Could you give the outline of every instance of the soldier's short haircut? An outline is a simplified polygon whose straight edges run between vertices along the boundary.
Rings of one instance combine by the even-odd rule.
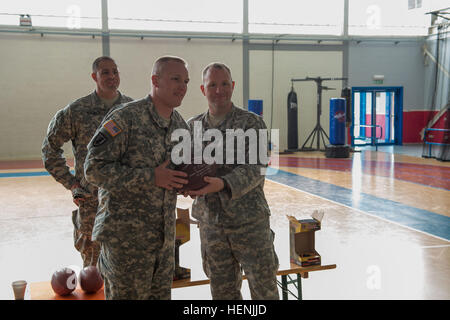
[[[231,71],[229,67],[226,64],[217,62],[213,62],[213,63],[208,64],[204,69],[202,73],[202,82],[204,82],[205,77],[209,69],[213,68],[218,69],[220,69],[228,71],[229,74],[231,79],[232,79]]]
[[[161,71],[166,63],[171,61],[176,62],[182,63],[187,69],[188,64],[187,63],[184,59],[181,58],[176,56],[166,55],[167,56],[162,56],[158,58],[155,62],[153,66],[152,73],[152,75],[160,75]]]
[[[106,60],[111,61],[114,63],[115,63],[114,59],[108,56],[102,56],[95,59],[92,65],[92,72],[97,72],[99,65],[101,62]]]

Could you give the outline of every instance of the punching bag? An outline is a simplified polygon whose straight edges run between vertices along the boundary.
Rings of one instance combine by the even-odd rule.
[[[330,136],[329,141],[330,139],[330,144],[335,145],[345,145],[345,135],[346,105],[346,100],[342,98],[330,98],[330,125],[329,130]]]
[[[288,95],[287,102],[287,106],[288,128],[288,133],[287,135],[288,139],[288,150],[294,150],[298,149],[298,122],[297,118],[298,110],[297,95],[292,87]]]
[[[341,92],[341,98],[344,98],[346,101],[346,106],[345,110],[346,116],[346,123],[349,127],[352,121],[351,98],[351,89],[348,87],[345,88],[343,88]]]

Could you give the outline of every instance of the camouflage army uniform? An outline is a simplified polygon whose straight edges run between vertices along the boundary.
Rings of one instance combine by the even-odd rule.
[[[84,163],[87,152],[87,145],[107,112],[121,103],[131,101],[132,99],[119,93],[119,97],[112,107],[106,107],[95,92],[89,95],[78,99],[64,108],[58,111],[49,124],[47,134],[43,142],[42,151],[43,162],[46,169],[54,178],[66,188],[70,190],[75,183],[79,183],[81,187],[73,190],[85,200],[80,202],[78,209],[72,212],[72,219],[74,226],[74,246],[81,254],[83,261],[83,266],[96,265],[99,252],[99,245],[91,240],[92,229],[98,205],[97,194],[97,188],[86,181],[84,175]],[[67,141],[72,141],[72,148],[75,160],[75,175],[72,175],[64,157],[62,147]]]
[[[279,299],[276,281],[276,274],[278,267],[278,259],[273,246],[274,235],[270,228],[270,211],[263,191],[265,176],[261,174],[261,168],[266,167],[258,161],[258,164],[226,164],[225,158],[223,164],[218,166],[217,175],[224,180],[226,187],[221,191],[196,198],[193,204],[192,213],[193,217],[199,220],[202,254],[204,270],[210,279],[212,299],[243,299],[240,290],[242,281],[241,268],[244,270],[249,282],[252,299]],[[237,107],[233,105],[231,110],[216,128],[222,132],[224,145],[226,129],[266,129],[265,123],[261,117]],[[208,112],[192,118],[188,122],[193,133],[194,121],[202,121],[203,131],[211,128],[208,119]],[[246,144],[246,154],[248,154],[248,144]],[[236,149],[234,151],[236,160]]]
[[[146,98],[131,102],[116,110],[107,117],[88,146],[88,154],[85,164],[85,172],[87,180],[99,187],[99,211],[95,219],[93,238],[101,243],[101,251],[99,259],[99,268],[105,280],[105,295],[107,299],[170,299],[174,269],[175,213],[177,190],[172,191],[156,186],[154,169],[168,159],[175,142],[171,142],[171,135],[174,130],[180,128],[189,128],[178,112],[174,110],[169,124],[158,115],[150,96]]]

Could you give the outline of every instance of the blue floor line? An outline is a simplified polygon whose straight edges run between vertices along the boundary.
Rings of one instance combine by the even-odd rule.
[[[349,189],[299,175],[281,170],[278,170],[277,174],[267,175],[267,179],[287,185],[296,189],[310,193],[321,197],[362,211],[416,230],[420,230],[429,234],[437,236],[450,241],[450,217],[448,217],[425,210],[413,207],[393,201],[362,193],[359,196],[359,202],[354,201],[353,190]]]
[[[0,178],[23,177],[44,176],[50,175],[49,174],[49,173],[45,171],[41,171],[43,172],[18,172],[4,173],[0,173]]]
[[[6,178],[25,177],[44,176],[49,176],[50,174],[46,171],[36,171],[34,172],[16,172],[4,173],[0,173],[0,178]],[[74,170],[70,170],[70,173],[75,174]]]
[[[335,202],[340,203],[345,205],[396,223],[437,236],[450,241],[450,218],[445,216],[421,209],[409,206],[393,201],[362,193],[359,196],[359,201],[355,203],[352,190],[324,182],[281,170],[275,174],[269,175],[274,172],[269,166],[267,179],[287,185],[296,189],[310,193]],[[40,172],[24,172],[0,173],[0,178],[21,177],[46,176],[50,174],[44,170]]]

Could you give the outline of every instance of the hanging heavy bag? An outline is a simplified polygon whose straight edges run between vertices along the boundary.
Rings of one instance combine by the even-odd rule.
[[[298,149],[298,121],[297,117],[298,111],[297,95],[292,86],[292,88],[288,95],[287,102],[287,106],[288,128],[288,149]]]

